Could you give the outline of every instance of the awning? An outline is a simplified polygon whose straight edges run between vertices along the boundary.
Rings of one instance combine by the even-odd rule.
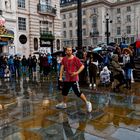
[[[13,38],[14,38],[14,32],[11,30],[7,30],[5,34],[0,34],[0,37]]]

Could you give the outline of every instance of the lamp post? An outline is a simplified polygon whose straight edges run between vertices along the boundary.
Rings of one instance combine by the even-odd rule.
[[[106,34],[105,32],[107,39],[107,46],[109,43],[109,38],[110,34],[109,29],[109,23],[112,23],[112,19],[111,21],[108,13],[107,13],[105,17],[106,19]]]
[[[81,2],[82,4],[81,0],[77,0],[77,13],[78,21],[77,19],[78,23],[78,28],[77,32],[78,30],[77,37],[78,41],[77,42],[77,46],[78,44],[77,49],[78,49],[77,54],[77,58],[78,56],[81,60],[83,56],[82,55],[82,7]]]

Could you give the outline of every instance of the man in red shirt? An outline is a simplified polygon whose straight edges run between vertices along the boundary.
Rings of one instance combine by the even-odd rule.
[[[73,55],[72,53],[72,49],[71,47],[67,47],[66,50],[66,55],[62,60],[61,64],[60,75],[59,80],[62,81],[62,78],[64,70],[65,69],[66,74],[63,87],[62,92],[63,98],[63,102],[59,104],[56,105],[56,108],[64,109],[67,108],[67,103],[66,105],[67,97],[67,96],[69,92],[70,88],[72,88],[75,94],[82,99],[85,103],[87,107],[87,111],[90,112],[92,111],[92,104],[88,101],[87,100],[85,96],[80,90],[78,80],[79,82],[79,79],[78,74],[84,69],[84,65],[81,63],[80,59]]]

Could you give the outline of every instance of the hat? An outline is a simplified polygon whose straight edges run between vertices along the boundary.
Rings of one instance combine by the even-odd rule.
[[[126,51],[128,54],[132,54],[132,51],[128,48],[124,48],[122,52],[124,54]]]

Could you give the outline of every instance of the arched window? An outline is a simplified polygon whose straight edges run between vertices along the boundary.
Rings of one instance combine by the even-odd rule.
[[[34,50],[37,51],[38,49],[38,39],[36,38],[34,38]]]

